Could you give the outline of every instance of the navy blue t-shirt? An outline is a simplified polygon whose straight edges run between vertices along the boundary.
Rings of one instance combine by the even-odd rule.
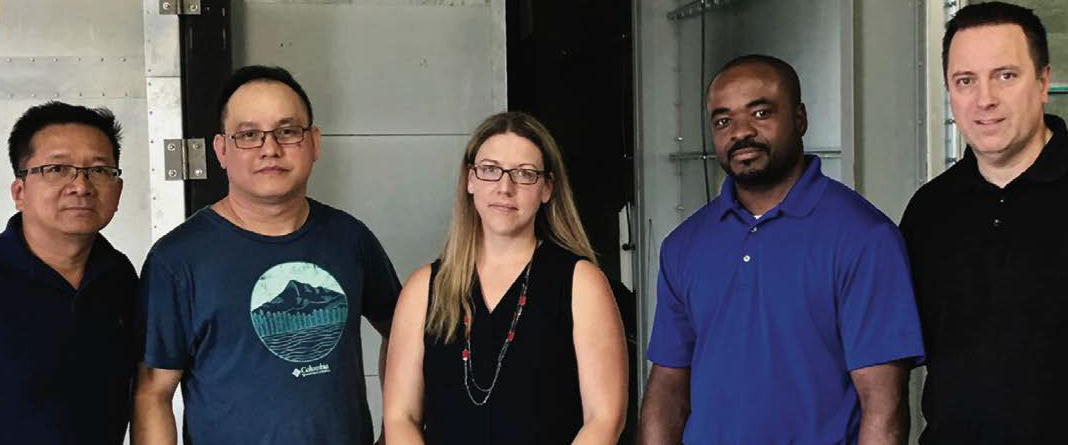
[[[135,363],[130,327],[137,286],[136,272],[127,257],[113,248],[101,235],[97,235],[89,254],[82,279],[77,289],[30,251],[24,240],[21,213],[11,217],[6,230],[0,236],[0,386],[0,444],[64,445],[71,444],[122,444],[130,413],[130,385]]]
[[[806,156],[808,167],[781,203],[757,219],[735,200],[733,181],[725,181],[722,194],[676,228],[662,244],[656,313],[647,357],[660,366],[691,369],[691,413],[685,427],[684,442],[689,445],[794,444],[850,445],[856,443],[860,418],[860,404],[849,371],[910,357],[917,365],[925,355],[904,246],[895,224],[855,192],[821,174],[819,158]]]
[[[145,338],[143,359],[147,367],[181,370],[186,443],[195,445],[232,444],[371,444],[373,432],[367,404],[360,336],[360,316],[379,322],[391,318],[400,288],[397,276],[380,243],[363,223],[346,213],[309,199],[309,218],[298,231],[282,236],[264,236],[239,228],[209,208],[201,210],[156,243],[148,255],[142,274],[140,315]]]

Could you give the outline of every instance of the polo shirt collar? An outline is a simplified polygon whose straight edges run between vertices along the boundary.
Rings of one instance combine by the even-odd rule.
[[[26,245],[22,230],[23,226],[22,213],[18,212],[9,219],[6,229],[0,235],[0,263],[13,270],[25,273],[27,278],[34,281],[54,281],[61,282],[69,287],[68,283],[53,269],[33,254]],[[80,288],[89,283],[116,265],[119,254],[107,240],[98,233],[95,238],[88,257]]]
[[[770,210],[769,214],[777,209],[783,213],[791,216],[802,217],[809,215],[819,202],[827,185],[828,179],[821,171],[821,160],[817,155],[805,154],[804,158],[806,165],[805,169],[798,181],[793,185],[782,202]],[[721,197],[716,202],[713,214],[721,219],[729,212],[733,211],[741,215],[750,214],[737,200],[733,178],[728,177],[724,182],[721,188]]]
[[[1050,182],[1058,180],[1068,175],[1068,129],[1064,120],[1057,116],[1050,114],[1045,114],[1044,120],[1047,127],[1051,130],[1053,134],[1034,163],[1017,178],[1010,182],[1010,184],[1022,178],[1035,182]],[[953,183],[954,188],[960,191],[973,190],[989,182],[979,173],[976,157],[969,145],[959,163],[964,172]]]

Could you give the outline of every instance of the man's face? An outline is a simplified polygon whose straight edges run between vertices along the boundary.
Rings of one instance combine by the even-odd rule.
[[[804,105],[795,105],[777,72],[765,64],[751,63],[733,67],[721,73],[713,80],[707,99],[706,106],[709,113],[715,153],[724,171],[740,185],[771,185],[782,181],[788,173],[803,157],[802,137],[808,127]]]
[[[1036,73],[1024,33],[1017,24],[1005,24],[962,29],[955,34],[949,47],[946,77],[952,111],[962,135],[978,156],[1010,156],[1043,137],[1043,105],[1048,102],[1049,68]]]
[[[253,130],[269,131],[284,127],[309,127],[308,117],[297,94],[283,83],[272,81],[253,81],[242,86],[236,90],[227,103],[223,129],[226,135],[216,135],[213,142],[215,151],[221,165],[227,172],[231,194],[240,194],[243,198],[261,202],[274,203],[304,196],[312,167],[319,154],[320,134],[318,128],[313,126],[303,134],[303,141],[292,144],[278,144],[273,134],[267,134],[262,146],[258,148],[238,148],[230,135],[237,135],[244,131]]]
[[[111,221],[117,208],[122,189],[122,179],[91,182],[83,172],[72,178],[50,178],[38,173],[29,173],[23,178],[16,178],[11,187],[12,196],[17,210],[22,211],[24,230],[38,230],[51,236],[93,236]],[[78,167],[101,166],[117,167],[110,141],[102,131],[88,125],[71,123],[48,125],[33,135],[30,141],[32,154],[20,168],[26,169],[51,164],[65,164]]]

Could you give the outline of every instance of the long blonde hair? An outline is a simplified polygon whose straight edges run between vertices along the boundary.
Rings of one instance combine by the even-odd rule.
[[[467,191],[468,173],[482,144],[491,137],[499,134],[512,133],[531,141],[541,152],[545,172],[544,179],[552,182],[552,195],[547,203],[540,207],[535,218],[535,237],[555,243],[577,255],[596,262],[595,256],[579,218],[559,148],[545,126],[533,117],[521,112],[507,112],[490,116],[478,126],[466,146],[455,189],[453,212],[448,234],[440,259],[441,263],[435,279],[431,284],[432,297],[426,323],[426,333],[430,336],[448,343],[455,339],[460,321],[465,317],[472,317],[472,310],[468,297],[472,289],[474,273],[482,236],[482,224],[471,195]]]

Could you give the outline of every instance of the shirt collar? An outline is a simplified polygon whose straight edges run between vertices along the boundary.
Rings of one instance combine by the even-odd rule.
[[[817,155],[805,154],[804,159],[807,164],[803,173],[781,202],[766,214],[771,214],[777,209],[788,215],[798,217],[806,216],[812,212],[820,200],[828,182],[828,178],[821,173],[821,160]],[[750,214],[737,200],[733,178],[728,177],[722,185],[720,198],[715,202],[714,215],[721,220],[728,212],[733,211],[738,214]]]
[[[66,284],[60,275],[31,252],[26,244],[23,234],[23,224],[21,211],[12,216],[9,220],[6,228],[0,235],[0,263],[11,269],[25,273],[28,279],[49,281],[54,279],[61,280]],[[121,256],[102,235],[97,234],[90,251],[82,281],[83,287],[116,265],[117,257]]]
[[[1014,182],[1022,178],[1035,182],[1053,182],[1068,175],[1068,129],[1064,120],[1057,116],[1050,114],[1046,114],[1043,119],[1047,127],[1052,131],[1053,135],[1043,148],[1039,156]],[[959,191],[973,190],[989,182],[979,174],[977,159],[969,145],[959,163],[963,172],[952,185]]]

